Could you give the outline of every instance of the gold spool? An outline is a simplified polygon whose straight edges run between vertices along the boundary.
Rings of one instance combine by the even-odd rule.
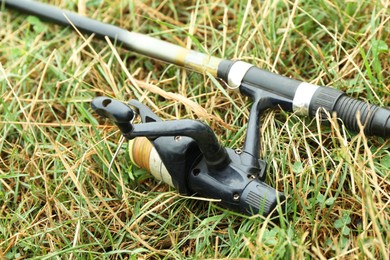
[[[129,141],[129,149],[130,157],[133,163],[137,165],[138,167],[146,170],[150,172],[150,165],[149,160],[153,146],[147,138],[143,137],[138,137]]]
[[[138,137],[129,141],[129,154],[132,162],[140,168],[144,169],[151,173],[155,178],[164,182],[173,187],[172,179],[156,150],[152,144],[147,138],[143,137]]]

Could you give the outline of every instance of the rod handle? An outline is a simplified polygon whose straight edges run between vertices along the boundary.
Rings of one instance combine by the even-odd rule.
[[[348,96],[344,92],[328,87],[321,87],[314,93],[310,107],[310,116],[314,117],[319,107],[323,108],[331,113],[335,112],[338,118],[342,120],[345,126],[349,129],[356,132],[360,132],[359,121],[364,127],[364,133],[368,136],[378,136],[386,138],[390,138],[390,109],[384,108],[358,100]]]

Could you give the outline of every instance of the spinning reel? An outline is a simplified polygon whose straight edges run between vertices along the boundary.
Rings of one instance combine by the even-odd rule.
[[[221,205],[234,211],[250,215],[261,214],[265,216],[276,212],[275,207],[285,200],[285,196],[264,182],[265,177],[266,163],[258,158],[259,150],[259,117],[262,107],[255,101],[251,113],[243,152],[223,147],[219,142],[211,128],[202,122],[195,120],[177,120],[163,121],[146,106],[135,100],[131,100],[127,105],[119,101],[106,97],[97,97],[92,102],[92,108],[101,116],[109,119],[116,124],[125,138],[131,141],[130,153],[133,162],[142,168],[146,169],[158,179],[176,188],[179,193],[185,195],[195,195],[220,200]],[[137,113],[143,122],[139,124],[131,124]]]

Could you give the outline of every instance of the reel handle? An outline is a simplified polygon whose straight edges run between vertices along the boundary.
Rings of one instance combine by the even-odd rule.
[[[107,118],[114,122],[119,128],[124,135],[133,131],[133,126],[131,123],[135,116],[134,111],[130,107],[123,103],[117,100],[112,99],[107,97],[102,96],[94,99],[91,104],[93,110],[102,117]]]

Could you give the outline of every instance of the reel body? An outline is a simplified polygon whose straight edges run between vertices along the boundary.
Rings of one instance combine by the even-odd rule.
[[[266,163],[246,151],[240,152],[221,146],[211,128],[198,120],[177,120],[163,121],[146,106],[135,100],[131,100],[128,105],[116,100],[106,97],[97,97],[92,102],[92,107],[98,114],[111,120],[118,126],[124,136],[131,142],[131,155],[133,162],[139,166],[148,170],[157,178],[176,188],[179,193],[185,195],[196,195],[219,200],[221,205],[231,210],[249,215],[260,214],[266,216],[274,212],[275,207],[285,200],[285,196],[264,182],[265,177]],[[140,115],[142,123],[138,124],[131,124],[136,113]],[[259,141],[257,134],[249,138]],[[147,141],[141,137],[146,137],[153,147],[148,146]],[[257,128],[253,133],[258,133],[260,124],[256,124]]]

